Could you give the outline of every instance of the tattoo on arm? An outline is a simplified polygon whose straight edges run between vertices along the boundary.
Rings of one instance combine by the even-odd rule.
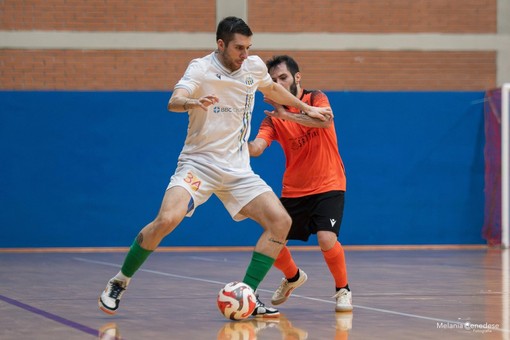
[[[292,120],[297,123],[308,127],[313,127],[324,128],[328,127],[331,123],[330,122],[331,119],[327,119],[326,121],[322,121],[316,118],[309,117],[309,116],[304,113],[300,113],[302,114],[295,114],[291,116],[289,120]]]
[[[143,234],[141,232],[137,235],[136,240],[136,241],[140,247],[143,241]]]
[[[280,245],[284,245],[284,242],[282,242],[278,240],[272,239],[274,238],[269,238],[270,243],[271,242],[276,243]]]

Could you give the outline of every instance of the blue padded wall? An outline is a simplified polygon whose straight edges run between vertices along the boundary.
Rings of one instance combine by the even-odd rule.
[[[165,107],[171,92],[60,92],[0,91],[0,247],[47,247],[128,246],[140,229],[155,217],[184,140],[187,127],[187,114],[168,112]],[[347,170],[348,184],[340,241],[347,245],[427,244],[482,244],[481,231],[483,220],[483,92],[327,92],[334,110],[340,150]],[[217,198],[213,197],[163,241],[162,246],[209,246],[254,245],[262,229],[251,221],[233,222]],[[284,160],[280,147],[275,143],[259,158],[253,160],[252,167],[280,194]],[[252,138],[256,132],[266,107],[259,93],[253,119]],[[317,244],[313,237],[307,244]],[[299,246],[306,243],[290,242]]]

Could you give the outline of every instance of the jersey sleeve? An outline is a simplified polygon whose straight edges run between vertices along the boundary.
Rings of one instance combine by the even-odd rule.
[[[249,57],[252,58],[252,64],[253,66],[251,70],[250,70],[259,81],[259,83],[258,87],[262,87],[263,88],[268,86],[272,84],[273,82],[268,72],[267,67],[260,57],[255,55]]]
[[[272,120],[270,116],[266,116],[262,121],[257,135],[256,138],[260,138],[265,140],[269,148],[270,144],[271,146],[272,141],[276,139],[276,131]]]
[[[310,104],[311,106],[320,107],[330,107],[329,99],[328,98],[325,93],[319,90],[316,90],[311,93]]]
[[[202,81],[205,71],[202,65],[198,59],[193,59],[189,64],[184,74],[175,86],[174,89],[182,88],[187,90],[191,95],[199,87]]]

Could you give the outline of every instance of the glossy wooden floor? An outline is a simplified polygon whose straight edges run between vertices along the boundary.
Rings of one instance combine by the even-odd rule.
[[[225,283],[241,279],[251,255],[249,251],[155,252],[135,276],[123,299],[117,316],[108,316],[97,309],[97,298],[109,278],[118,271],[125,253],[18,253],[0,252],[0,340],[27,339],[232,339],[247,340],[260,339],[493,339],[510,340],[509,289],[509,251],[479,249],[463,250],[351,250],[347,249],[346,254],[354,306],[354,313],[334,313],[333,283],[321,254],[316,250],[294,251],[295,261],[309,276],[307,283],[296,291],[292,298],[279,307],[283,317],[273,320],[252,320],[232,323],[221,316],[216,307],[216,294]],[[281,275],[274,267],[259,288],[260,298],[269,303],[272,292],[281,281]]]

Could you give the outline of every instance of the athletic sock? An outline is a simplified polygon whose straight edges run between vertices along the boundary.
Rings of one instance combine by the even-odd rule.
[[[336,287],[345,287],[348,282],[347,271],[346,267],[344,251],[340,243],[337,241],[331,249],[327,251],[322,251],[325,260],[330,271],[334,278]]]
[[[289,282],[295,282],[299,277],[299,271],[291,255],[290,251],[287,246],[284,246],[280,252],[274,263],[274,266],[281,271]],[[297,274],[297,279],[296,277]]]
[[[153,251],[148,250],[144,249],[140,246],[136,240],[135,240],[131,246],[129,251],[124,261],[121,271],[122,274],[129,278],[131,278]]]
[[[119,281],[124,282],[125,286],[127,286],[132,278],[128,277],[121,272],[123,271],[119,271],[115,276],[114,279]]]
[[[255,291],[270,269],[275,261],[275,259],[261,253],[253,252],[251,260],[246,272],[243,282],[247,284]]]
[[[295,282],[299,279],[300,275],[299,270],[298,268],[296,275],[295,275],[291,278],[287,278],[287,281],[290,282]]]
[[[336,287],[336,292],[337,292],[341,289],[345,289],[349,291],[350,291],[349,285],[347,284],[346,286],[342,287],[338,288],[340,287]]]

